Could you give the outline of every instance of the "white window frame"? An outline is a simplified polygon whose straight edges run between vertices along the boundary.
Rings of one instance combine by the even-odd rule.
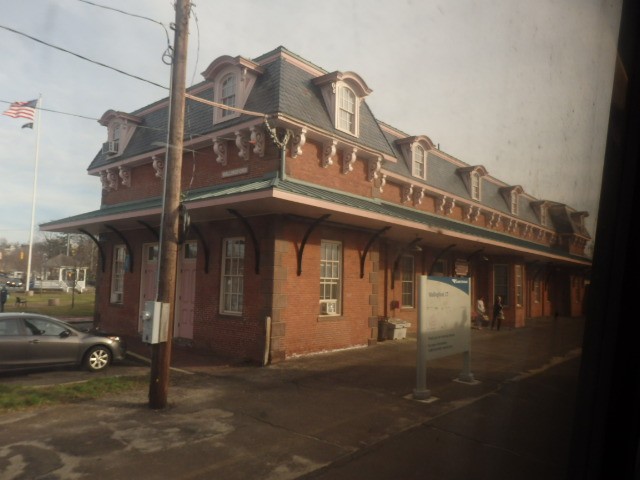
[[[515,190],[510,193],[510,208],[511,214],[516,215],[518,214],[518,195],[516,191]]]
[[[321,316],[334,316],[341,315],[342,303],[341,305],[342,289],[342,268],[343,264],[342,253],[342,246],[341,242],[322,240],[320,246],[321,250],[320,255],[320,292],[319,299]]]
[[[121,138],[122,130],[122,124],[119,122],[114,122],[112,125],[111,137],[110,140],[115,142],[119,142]]]
[[[336,128],[352,135],[357,136],[358,130],[358,125],[359,117],[358,113],[359,107],[359,100],[354,90],[343,84],[337,88],[336,115]]]
[[[471,196],[473,200],[480,200],[480,174],[473,170],[470,174],[470,190]]]
[[[422,145],[418,144],[414,147],[412,154],[412,175],[417,178],[426,179],[427,153],[426,149]]]
[[[110,303],[115,304],[122,304],[124,299],[124,276],[126,268],[127,258],[127,251],[125,245],[115,245],[113,251],[111,278],[111,282]]]
[[[400,270],[401,274],[401,308],[415,308],[415,258],[411,255],[403,255],[401,258],[401,266]]]
[[[237,77],[235,73],[229,73],[220,79],[220,94],[219,103],[232,107],[237,107],[238,87]],[[229,110],[221,109],[220,118],[232,117],[236,112]],[[231,87],[233,91],[224,91],[228,88],[228,83],[231,79],[232,83]]]
[[[244,237],[232,237],[223,239],[222,246],[221,267],[220,308],[220,313],[228,315],[241,315],[243,312],[244,270],[245,248],[245,241]],[[233,249],[236,245],[242,247],[239,249]]]

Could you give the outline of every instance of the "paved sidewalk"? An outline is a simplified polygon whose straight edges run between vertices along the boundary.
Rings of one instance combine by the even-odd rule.
[[[174,349],[174,365],[188,374],[172,370],[168,409],[157,411],[149,410],[146,390],[92,402],[0,415],[0,478],[99,479],[293,479],[298,478],[355,479],[483,479],[487,478],[560,479],[564,477],[578,370],[583,323],[580,319],[537,320],[524,329],[499,331],[472,330],[471,369],[479,383],[471,385],[454,381],[462,368],[462,355],[436,360],[427,366],[427,386],[435,398],[429,403],[410,399],[415,384],[416,343],[414,338],[379,343],[370,347],[297,358],[268,367],[232,366]]]

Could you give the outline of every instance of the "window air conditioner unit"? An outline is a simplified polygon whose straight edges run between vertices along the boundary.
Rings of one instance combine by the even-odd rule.
[[[114,154],[118,153],[118,141],[108,141],[103,143],[102,149],[102,153],[105,154]]]
[[[328,301],[322,302],[321,307],[321,314],[324,315],[335,315],[337,312],[337,301],[335,300],[331,300],[333,301]]]

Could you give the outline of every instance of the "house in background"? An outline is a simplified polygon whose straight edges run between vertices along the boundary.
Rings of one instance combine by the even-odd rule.
[[[417,280],[420,275],[470,276],[474,299],[482,295],[489,309],[498,294],[505,304],[506,326],[517,328],[526,325],[527,318],[554,315],[581,315],[590,264],[584,249],[590,237],[583,223],[587,214],[551,200],[533,198],[522,185],[509,185],[492,176],[484,166],[464,162],[440,150],[427,135],[409,135],[376,119],[365,101],[373,92],[356,72],[328,72],[280,46],[254,59],[221,55],[203,73],[204,81],[188,89],[189,95],[244,111],[228,109],[189,99],[186,106],[181,205],[188,213],[191,223],[180,242],[174,336],[197,348],[239,359],[279,361],[293,355],[376,343],[380,318],[396,317],[417,324]],[[105,143],[87,170],[102,181],[101,209],[41,225],[43,231],[86,233],[97,243],[102,258],[97,280],[95,322],[107,329],[134,336],[141,332],[140,312],[146,300],[155,300],[168,108],[167,98],[130,113],[109,110],[99,122],[106,127]],[[287,141],[283,154],[275,142]]]

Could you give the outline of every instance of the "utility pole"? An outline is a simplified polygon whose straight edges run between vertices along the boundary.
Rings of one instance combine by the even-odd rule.
[[[167,160],[165,164],[165,184],[161,230],[160,259],[158,287],[158,301],[169,305],[169,319],[167,327],[167,341],[152,344],[151,373],[149,392],[149,407],[153,409],[162,409],[166,407],[167,401],[172,342],[174,325],[178,247],[179,217],[184,129],[187,42],[190,11],[190,0],[176,0],[175,5],[176,13],[174,31],[174,46],[169,103],[170,111],[168,140],[167,145]]]

